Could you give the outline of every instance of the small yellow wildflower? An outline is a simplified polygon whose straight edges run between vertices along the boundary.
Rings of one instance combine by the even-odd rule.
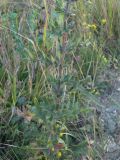
[[[62,154],[60,151],[58,152],[57,153],[57,157],[60,158],[61,158]]]
[[[52,146],[51,151],[54,152],[54,147],[53,148]]]
[[[60,138],[63,137],[63,133],[60,133],[59,136]]]
[[[92,26],[91,24],[91,28],[94,30],[98,29],[97,28],[97,27],[94,23]]]
[[[92,24],[91,26],[90,24],[87,26],[91,29],[96,30],[97,28],[96,24]]]
[[[105,20],[107,19],[102,19],[101,21],[102,25],[105,25],[107,21]]]

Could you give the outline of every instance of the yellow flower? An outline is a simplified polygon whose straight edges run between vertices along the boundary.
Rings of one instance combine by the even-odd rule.
[[[59,137],[63,137],[63,133],[61,133],[60,132]]]
[[[94,24],[90,27],[94,30],[98,29],[96,28],[98,27]]]
[[[102,25],[105,25],[107,21],[105,20],[107,19],[102,19],[101,21]]]
[[[62,154],[59,150],[59,152],[57,152],[57,156],[59,159],[62,155]]]
[[[54,147],[53,148],[52,146],[51,151],[54,152]]]
[[[90,24],[87,26],[91,29],[96,30],[97,28],[96,24],[92,24],[91,26]]]

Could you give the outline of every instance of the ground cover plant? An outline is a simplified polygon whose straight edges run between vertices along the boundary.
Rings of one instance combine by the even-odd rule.
[[[105,138],[104,131],[99,120],[100,108],[102,105],[98,99],[102,95],[111,90],[112,86],[111,80],[104,81],[103,73],[114,69],[117,73],[119,69],[120,53],[120,0],[34,0],[1,0],[0,3],[0,160],[59,160],[102,160],[104,155]]]

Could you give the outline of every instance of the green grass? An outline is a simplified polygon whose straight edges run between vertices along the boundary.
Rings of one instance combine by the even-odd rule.
[[[95,112],[89,105],[94,103],[100,105],[96,97],[99,92],[97,88],[97,78],[114,60],[119,64],[120,20],[119,7],[120,5],[119,0],[98,0],[84,1],[78,0],[69,4],[67,9],[67,2],[57,0],[53,2],[34,0],[20,1],[15,1],[11,0],[10,2],[6,1],[0,1],[0,53],[0,140],[0,159],[11,159],[20,160],[24,159],[29,160],[41,160],[46,159],[51,160],[56,159],[74,160],[79,159],[83,156],[88,156],[88,159],[102,159],[102,150],[104,142],[104,138]],[[103,144],[97,145],[97,139],[102,140]],[[81,119],[80,124],[76,123]]]

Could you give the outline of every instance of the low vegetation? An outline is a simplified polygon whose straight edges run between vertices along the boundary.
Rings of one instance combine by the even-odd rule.
[[[75,160],[79,159],[98,160],[102,160],[104,145],[104,135],[98,119],[99,115],[98,111],[95,106],[101,106],[97,98],[104,92],[104,87],[109,87],[108,84],[100,82],[100,77],[102,80],[102,73],[108,69],[119,69],[120,51],[120,4],[119,0],[43,0],[5,0],[0,2],[0,159],[3,160],[55,160],[59,159],[64,160]]]

